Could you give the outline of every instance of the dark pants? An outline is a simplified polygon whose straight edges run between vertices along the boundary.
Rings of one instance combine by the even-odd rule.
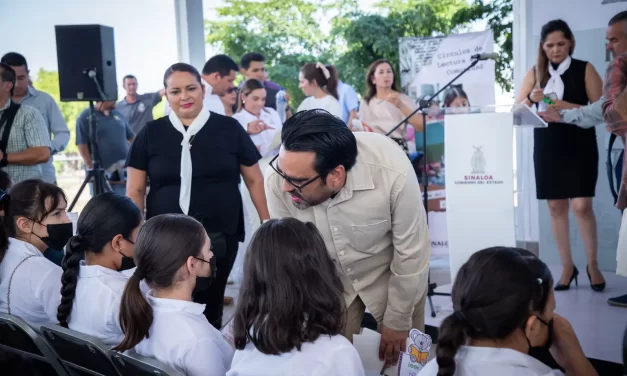
[[[194,293],[194,302],[206,304],[204,313],[210,323],[219,330],[222,326],[223,306],[224,302],[225,290],[229,276],[236,258],[239,244],[238,240],[238,236],[229,235],[225,235],[226,245],[224,254],[220,257],[216,257],[217,269],[216,278],[208,289]]]

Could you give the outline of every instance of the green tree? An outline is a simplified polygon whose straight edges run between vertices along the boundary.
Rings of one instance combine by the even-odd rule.
[[[37,77],[32,84],[37,89],[47,93],[52,96],[59,106],[70,132],[70,140],[66,148],[62,153],[68,156],[78,156],[78,149],[75,143],[76,131],[75,133],[76,120],[82,111],[87,108],[87,104],[83,102],[61,102],[60,99],[59,82],[58,73],[54,71],[48,71],[42,68],[41,67],[37,73]],[[55,167],[59,173],[66,166],[61,162],[55,162]]]

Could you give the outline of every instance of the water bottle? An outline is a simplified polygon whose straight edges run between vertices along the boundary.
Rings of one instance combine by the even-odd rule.
[[[276,102],[277,112],[278,112],[281,119],[281,122],[284,123],[286,119],[286,111],[287,105],[286,94],[284,90],[280,90],[276,95]]]

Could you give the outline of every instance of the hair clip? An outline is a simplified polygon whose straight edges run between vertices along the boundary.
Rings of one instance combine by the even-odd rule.
[[[544,281],[540,278],[536,278],[538,279],[536,280],[539,285],[541,285],[543,282]]]

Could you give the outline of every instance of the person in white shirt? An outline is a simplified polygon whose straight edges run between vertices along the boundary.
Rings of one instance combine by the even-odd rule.
[[[236,62],[227,55],[215,55],[206,62],[203,68],[201,76],[205,91],[203,102],[203,107],[210,111],[222,115],[226,115],[223,102],[220,98],[221,95],[225,95],[230,89],[234,89],[234,81],[239,68]],[[171,111],[170,103],[166,100],[165,107],[164,116],[168,116]],[[164,78],[164,86],[167,86],[165,82],[167,78]]]
[[[56,314],[60,299],[62,268],[44,257],[43,253],[47,248],[62,249],[72,236],[73,232],[72,223],[66,213],[67,201],[63,190],[55,185],[38,180],[25,180],[12,186],[0,200],[0,205],[4,213],[4,222],[0,227],[0,312],[14,315],[21,318],[37,332],[43,324],[57,323]]]
[[[336,70],[333,66],[326,66],[319,62],[315,63],[310,63],[303,66],[299,74],[299,87],[307,97],[303,101],[298,108],[297,112],[316,109],[322,109],[327,111],[333,115],[341,118],[342,114],[338,92],[338,78]]]
[[[110,192],[98,195],[91,199],[81,212],[77,225],[77,232],[68,243],[63,264],[61,303],[58,307],[57,318],[61,326],[98,338],[108,346],[118,345],[124,337],[119,322],[119,309],[121,296],[129,276],[120,272],[134,268],[134,243],[143,220],[142,214],[131,199]]]
[[[241,87],[239,97],[238,110],[232,117],[237,119],[250,136],[253,142],[260,152],[262,159],[259,163],[263,172],[265,169],[261,162],[266,158],[265,168],[270,161],[278,152],[280,145],[275,142],[275,138],[280,136],[282,125],[279,115],[275,110],[269,107],[265,107],[266,93],[263,83],[254,79],[248,79]]]
[[[206,305],[192,302],[192,292],[208,288],[215,275],[215,258],[211,250],[211,242],[202,224],[190,216],[179,214],[163,214],[151,218],[142,226],[137,237],[134,257],[136,268],[125,287],[120,307],[120,323],[124,333],[124,340],[113,350],[124,351],[133,349],[138,354],[154,358],[174,368],[188,376],[224,376],[229,368],[233,354],[233,350],[221,333],[210,324],[203,313]],[[151,290],[144,296],[140,290],[140,282],[144,279]]]
[[[564,375],[561,370],[551,368],[546,363],[552,363],[551,354],[568,376],[593,376],[598,375],[585,355],[570,323],[562,317],[554,313],[556,303],[553,286],[553,279],[547,265],[529,251],[523,249],[503,247],[493,247],[475,253],[460,269],[456,277],[452,292],[454,312],[441,323],[438,339],[437,356],[420,371],[419,376],[502,376],[555,376]]]
[[[290,375],[311,376],[361,376],[365,374],[359,354],[349,341],[341,334],[346,310],[343,294],[343,286],[334,264],[327,251],[324,240],[313,223],[305,223],[293,218],[271,219],[263,224],[255,234],[250,245],[245,263],[244,278],[232,324],[232,336],[236,350],[228,376],[286,376]]]

